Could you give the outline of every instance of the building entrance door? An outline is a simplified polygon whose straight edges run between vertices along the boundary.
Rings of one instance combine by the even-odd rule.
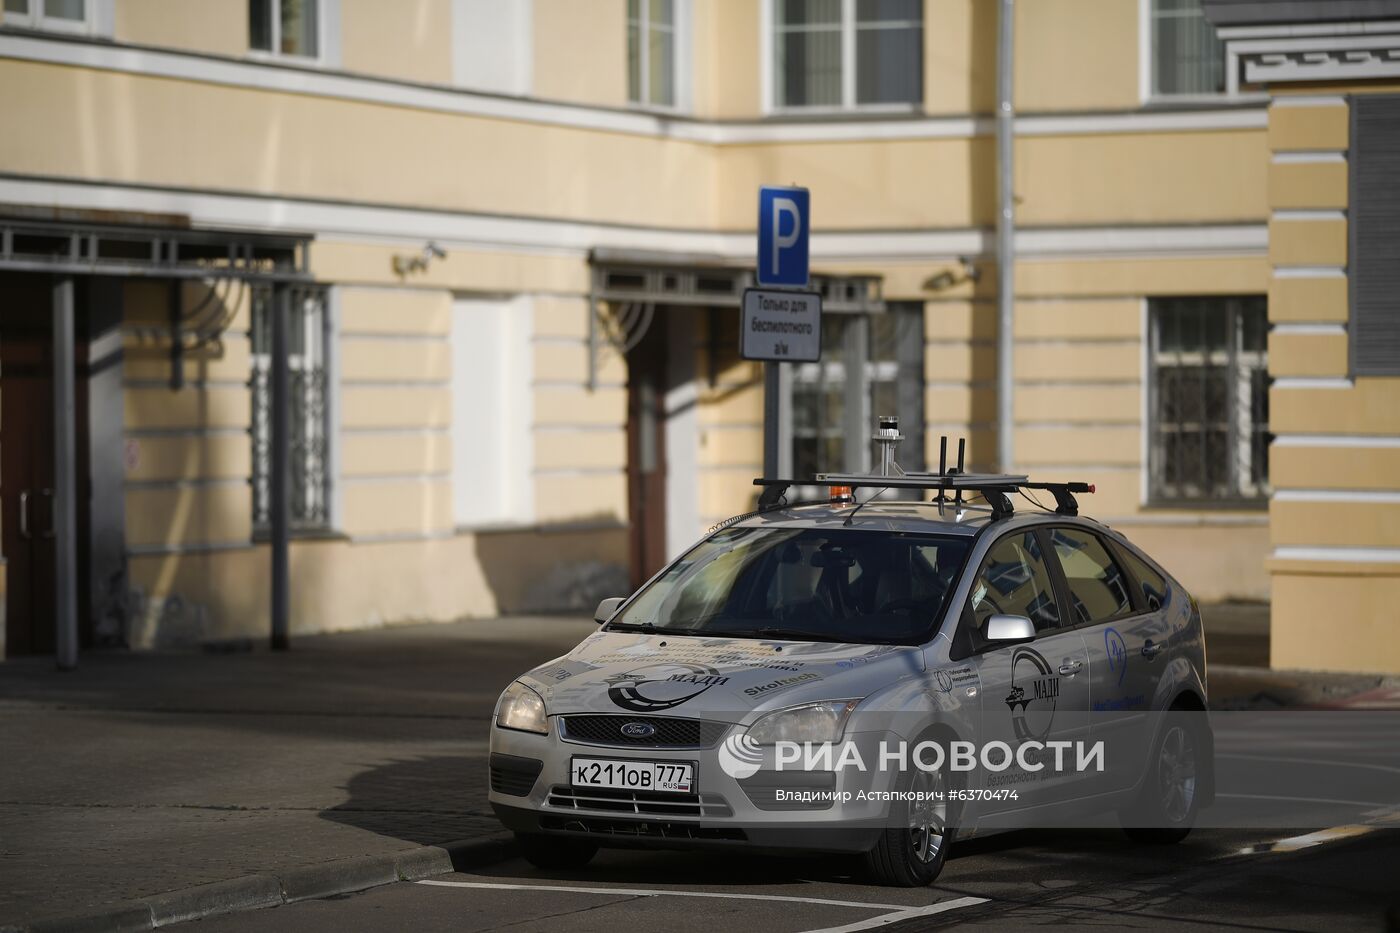
[[[0,292],[6,299],[0,318],[0,545],[5,561],[4,657],[56,652],[57,562],[53,314],[53,280],[45,274],[0,274]],[[88,442],[88,390],[87,339],[79,332],[71,352],[75,354],[75,425],[76,527],[79,543],[73,586],[78,615],[79,644],[85,648],[91,641],[90,599],[84,585],[90,556],[83,545],[90,526],[91,504],[90,448]],[[79,307],[90,290],[85,283],[78,285]]]

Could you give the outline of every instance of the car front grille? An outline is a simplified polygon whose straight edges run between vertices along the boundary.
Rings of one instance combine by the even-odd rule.
[[[701,720],[665,717],[605,715],[564,715],[562,721],[561,737],[571,741],[618,747],[647,748],[706,748],[716,744],[728,728],[728,724]],[[650,728],[653,732],[648,735],[627,735],[623,728],[633,724]]]
[[[551,788],[547,800],[548,806],[577,810],[605,811],[625,814],[712,818],[731,817],[734,813],[723,797],[715,794],[674,794],[613,789],[587,788],[558,785]]]

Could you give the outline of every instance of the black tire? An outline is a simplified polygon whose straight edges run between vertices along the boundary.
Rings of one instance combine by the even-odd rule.
[[[540,834],[517,832],[516,838],[525,859],[536,868],[550,870],[580,868],[589,863],[598,851],[598,845],[588,840]]]
[[[1182,711],[1168,716],[1149,753],[1147,770],[1139,798],[1122,816],[1124,832],[1135,842],[1157,845],[1175,844],[1185,839],[1191,831],[1200,807],[1204,757],[1209,752],[1196,719],[1200,715]]]
[[[918,801],[894,801],[891,805],[890,825],[884,829],[877,843],[864,857],[866,872],[878,885],[898,887],[919,887],[928,885],[939,876],[957,831],[951,824],[956,816],[955,803],[945,798],[941,802],[931,799],[929,810],[921,811]],[[914,769],[905,774],[897,784],[898,790],[946,791],[953,788],[950,773],[946,769],[932,773]],[[942,833],[934,833],[929,824],[942,825]],[[925,824],[923,831],[915,828],[919,823]]]

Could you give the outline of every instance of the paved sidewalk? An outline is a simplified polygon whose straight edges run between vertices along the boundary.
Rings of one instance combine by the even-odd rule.
[[[281,873],[334,860],[377,855],[501,832],[486,803],[486,726],[497,695],[516,673],[565,651],[594,626],[587,619],[511,618],[300,638],[290,653],[88,655],[74,673],[57,674],[48,660],[5,662],[0,673],[0,927],[46,915],[76,913],[126,900],[257,873]]]

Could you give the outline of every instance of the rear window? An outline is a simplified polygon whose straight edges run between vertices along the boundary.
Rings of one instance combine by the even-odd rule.
[[[641,592],[609,629],[643,626],[681,634],[865,643],[919,644],[931,636],[967,554],[968,538],[832,528],[807,529],[740,527],[725,530],[698,545]]]
[[[1143,560],[1129,546],[1119,548],[1131,574],[1137,579],[1147,608],[1153,611],[1165,606],[1167,598],[1167,587],[1164,577]]]
[[[1056,528],[1051,531],[1053,545],[1062,567],[1070,593],[1074,624],[1104,621],[1133,612],[1128,579],[1102,542],[1093,533],[1073,528]]]

